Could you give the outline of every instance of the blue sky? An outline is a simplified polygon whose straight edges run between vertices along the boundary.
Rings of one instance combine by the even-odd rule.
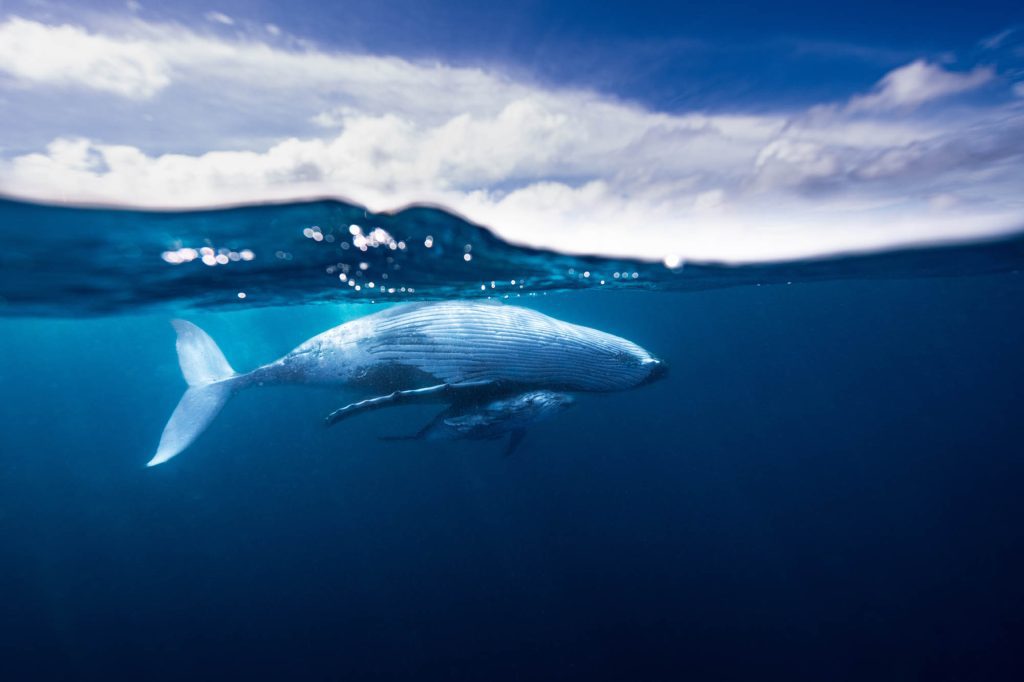
[[[220,1],[209,3],[55,3],[0,1],[0,192],[43,199],[183,206],[323,194],[342,195],[381,210],[417,201],[441,203],[518,241],[566,249],[651,257],[759,260],[994,234],[1024,227],[1020,187],[1024,184],[1024,11],[1016,3],[899,4],[859,3],[830,8],[818,3],[555,3]]]
[[[973,61],[980,41],[1024,22],[1022,5],[1008,1],[955,2],[754,2],[738,0],[699,3],[636,1],[592,2],[381,0],[317,1],[219,0],[213,3],[175,2],[172,7],[142,5],[150,17],[194,24],[212,9],[240,22],[271,23],[290,33],[341,50],[501,68],[551,83],[595,87],[642,100],[660,108],[742,105],[755,108],[772,106],[780,100],[806,103],[872,85],[881,71],[923,55]],[[100,11],[124,11],[122,2],[86,4]]]

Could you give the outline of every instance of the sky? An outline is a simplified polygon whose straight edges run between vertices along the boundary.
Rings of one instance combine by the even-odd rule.
[[[666,260],[763,261],[986,237],[1024,230],[1024,10],[1018,3],[854,3],[825,7],[819,2],[608,3],[419,1],[284,2],[220,0],[211,3],[81,2],[0,2],[0,194],[37,200],[178,208],[332,195],[384,211],[419,202],[441,205],[520,243],[571,251]]]

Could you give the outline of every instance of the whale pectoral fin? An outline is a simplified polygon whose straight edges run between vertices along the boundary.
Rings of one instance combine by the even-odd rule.
[[[396,391],[386,395],[371,398],[349,404],[330,413],[325,419],[327,426],[332,426],[337,423],[352,416],[371,410],[403,404],[407,404],[421,401],[432,402],[448,394],[489,385],[492,382],[468,382],[460,384],[441,384],[422,388]]]
[[[517,429],[512,431],[507,445],[503,453],[504,458],[513,454],[518,448],[526,434],[526,429]]]
[[[342,420],[363,412],[404,403],[413,402],[419,399],[433,399],[446,393],[452,389],[449,384],[441,384],[423,388],[398,391],[385,395],[367,399],[346,405],[330,413],[326,418],[327,425],[331,426]]]

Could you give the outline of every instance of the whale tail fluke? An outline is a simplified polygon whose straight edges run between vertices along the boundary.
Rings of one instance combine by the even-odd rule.
[[[185,449],[202,433],[218,414],[233,392],[233,379],[237,376],[212,338],[196,325],[183,320],[174,320],[172,324],[177,332],[177,352],[182,373],[189,387],[181,399],[164,429],[155,455],[146,465],[151,467],[167,461]]]

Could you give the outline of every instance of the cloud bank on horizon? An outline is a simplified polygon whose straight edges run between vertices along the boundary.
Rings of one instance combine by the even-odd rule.
[[[380,211],[418,202],[437,203],[491,228],[511,241],[569,251],[673,260],[759,261],[991,236],[1024,229],[1024,89],[1021,71],[1000,63],[1015,32],[980,46],[980,57],[968,69],[923,56],[880,75],[872,89],[796,110],[732,111],[660,111],[593,90],[558,88],[494,70],[326,50],[286,35],[275,25],[252,27],[211,9],[205,22],[225,31],[133,19],[93,20],[89,25],[8,15],[0,24],[0,148],[0,193],[45,201],[99,202],[148,207],[187,207],[332,194]]]

